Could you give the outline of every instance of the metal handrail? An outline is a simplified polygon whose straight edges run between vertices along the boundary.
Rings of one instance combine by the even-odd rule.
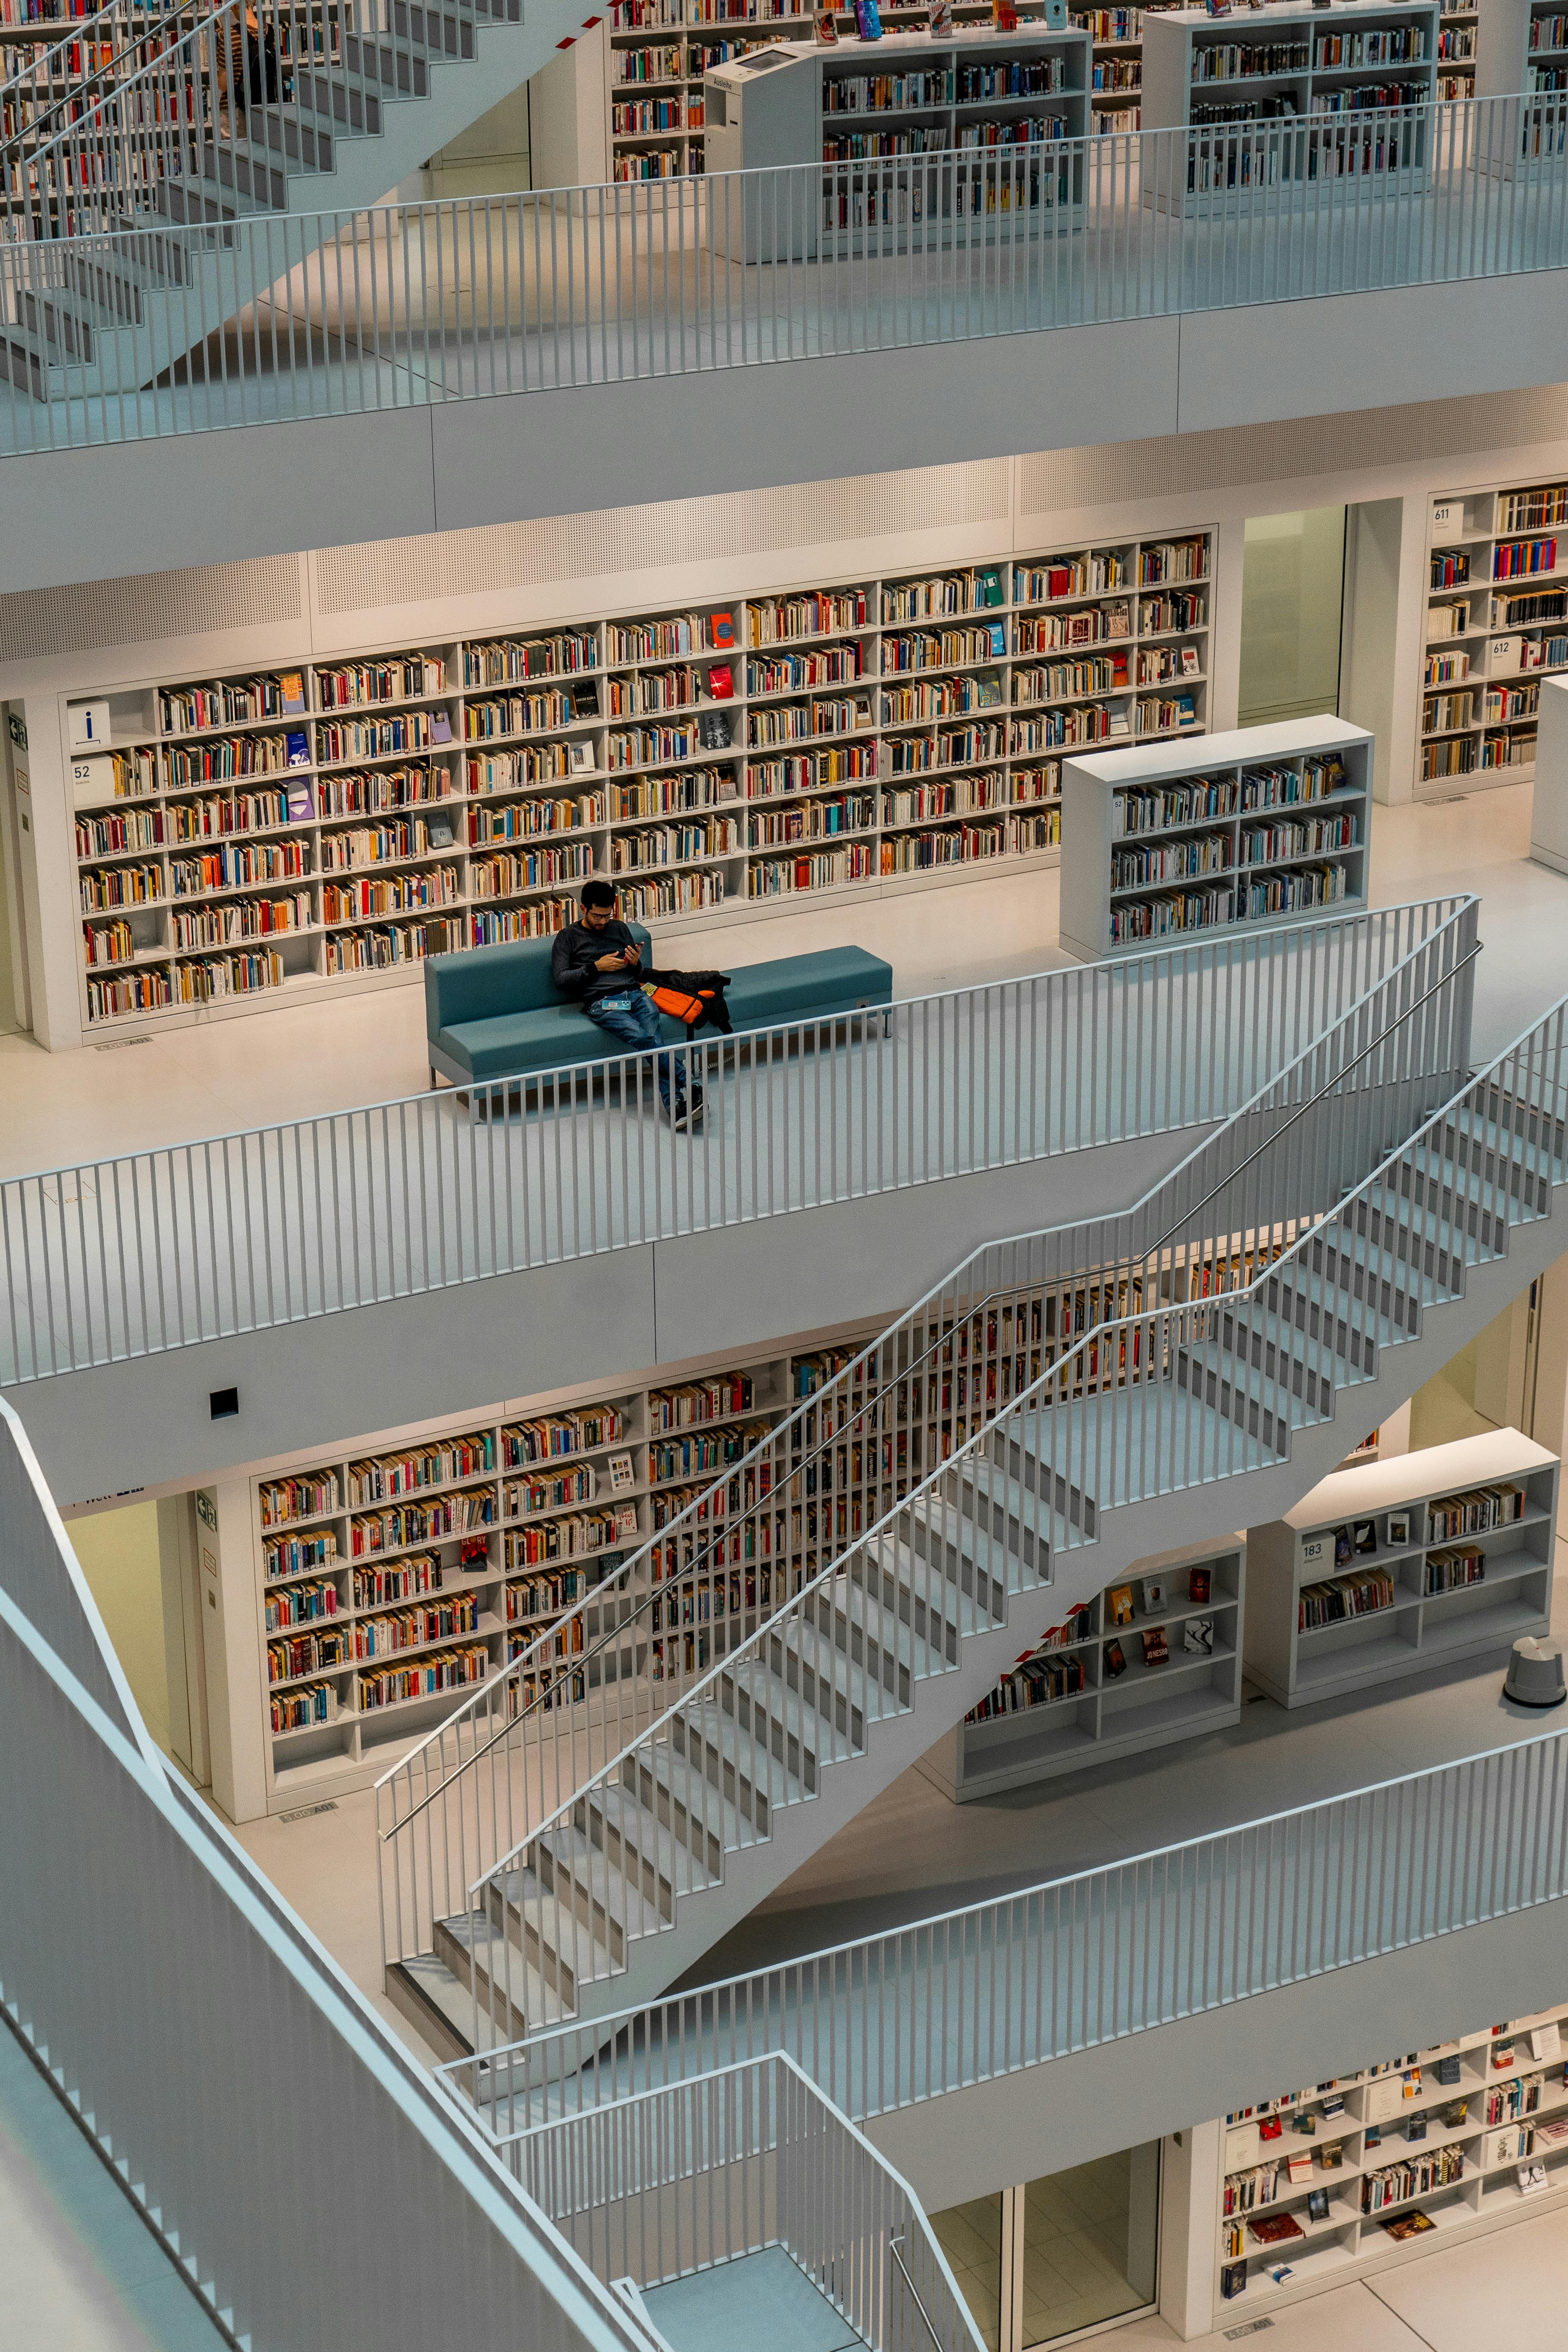
[[[889,2251],[900,2273],[930,2336],[938,2352],[945,2352],[942,2340],[928,2313],[900,2251],[904,2242],[902,2232],[889,2237]]]
[[[789,1427],[822,1407],[827,1395],[826,1391],[805,1401],[770,1431],[768,1436],[727,1467],[722,1476],[661,1528],[656,1537],[629,1555],[613,1579],[607,1579],[562,1615],[480,1692],[469,1695],[443,1723],[379,1777],[374,1785],[377,1792],[393,1781],[424,1748],[437,1745],[453,1726],[489,1699],[497,1685],[502,1688],[542,1663],[542,1654],[558,1641],[563,1626],[569,1626],[590,1608],[602,1605],[608,1592],[646,1561],[656,1543],[667,1542],[674,1532],[698,1517],[707,1497],[752,1463],[757,1462]],[[1420,956],[1428,954],[1446,930],[1461,925],[1468,912],[1480,903],[1472,896],[1453,902],[1450,912],[1387,972],[1367,988],[1336,1018],[1335,1030],[1342,1029],[1388,988],[1396,974]],[[851,1387],[858,1374],[899,1329],[911,1324],[961,1276],[965,1267],[984,1258],[992,1244],[986,1244],[972,1253],[937,1284],[931,1286],[893,1326],[872,1339],[835,1378]],[[1294,1074],[1322,1050],[1323,1039],[1320,1036],[1299,1053],[1230,1115],[1232,1123],[1247,1116],[1278,1089],[1288,1086]],[[384,1844],[418,1817],[444,1792],[445,1781],[430,1790],[395,1822],[377,1832]],[[1121,1214],[1131,1215],[1180,1179],[1184,1170],[1194,1163],[1210,1147],[1207,1141],[1198,1146],[1151,1190],[1144,1199]],[[531,1706],[510,1718],[459,1768],[466,1772],[490,1752],[532,1709]],[[612,1643],[621,1628],[596,1643],[594,1654]],[[1467,954],[1455,961],[1454,974],[1468,964],[1472,957]],[[574,1672],[576,1659],[587,1660],[588,1651],[569,1654]],[[842,1442],[837,1433],[825,1444],[829,1447]],[[934,1345],[943,1345],[948,1335],[942,1332]],[[1341,1081],[1334,1079],[1324,1091],[1329,1092]],[[668,1597],[655,1591],[647,1599]],[[1085,1333],[1086,1342],[1094,1334]],[[906,1376],[901,1370],[895,1378]]]
[[[728,1673],[732,1673],[738,1661],[749,1654],[754,1654],[761,1647],[766,1636],[785,1619],[795,1614],[810,1597],[841,1572],[843,1560],[852,1551],[865,1551],[877,1537],[890,1528],[900,1517],[908,1512],[910,1503],[922,1495],[934,1490],[938,1484],[950,1476],[957,1465],[978,1452],[996,1428],[1028,1408],[1032,1402],[1039,1400],[1054,1386],[1059,1387],[1076,1361],[1081,1371],[1085,1351],[1110,1333],[1140,1327],[1149,1319],[1146,1313],[1132,1317],[1106,1318],[1083,1333],[1033,1382],[999,1410],[972,1436],[945,1458],[907,1494],[898,1498],[876,1523],[863,1531],[843,1552],[836,1552],[832,1560],[763,1621],[737,1651],[727,1653],[714,1663],[650,1724],[625,1743],[591,1778],[593,1783],[608,1781],[626,1759],[656,1736],[659,1724],[698,1701]],[[1263,1283],[1278,1276],[1279,1266],[1307,1244],[1315,1232],[1317,1223],[1329,1218],[1342,1216],[1347,1205],[1365,1187],[1380,1180],[1384,1171],[1404,1155],[1426,1130],[1424,1127],[1396,1149],[1363,1183],[1344,1194],[1315,1222],[1305,1225],[1299,1230],[1295,1240],[1283,1250],[1279,1257],[1262,1269],[1252,1284],[1228,1294],[1234,1300],[1248,1297]],[[469,1885],[468,1891],[470,1900],[491,1879],[508,1868],[528,1846],[545,1834],[574,1810],[582,1791],[574,1790],[570,1797],[537,1823],[533,1825]],[[733,1476],[749,1461],[759,1457],[777,1437],[776,1428],[750,1453],[742,1458],[726,1472],[726,1478]],[[1271,1093],[1287,1079],[1290,1072],[1310,1055],[1321,1051],[1324,1041],[1320,1039],[1262,1093]],[[1460,1093],[1453,1097],[1435,1118],[1439,1119],[1447,1116],[1478,1081],[1471,1078]],[[1451,971],[1437,986],[1452,984],[1461,971],[1468,968],[1470,959],[1467,956],[1457,961]],[[1182,1172],[1180,1166],[1145,1198],[1152,1198],[1177,1180]],[[1366,1001],[1364,997],[1349,1010],[1336,1027],[1341,1029],[1363,1008]],[[667,1539],[670,1528],[680,1526],[681,1518],[678,1517],[660,1532],[655,1541]],[[702,1503],[701,1498],[687,1507],[688,1513],[700,1512]],[[1318,1099],[1325,1098],[1340,1082],[1336,1077]],[[634,1557],[634,1560],[642,1559],[652,1548],[652,1543]],[[1200,1156],[1206,1146],[1201,1146],[1183,1167]],[[1380,989],[1387,987],[1395,975],[1392,974],[1378,985]],[[1245,1109],[1226,1125],[1233,1126],[1247,1113]],[[1390,1034],[1402,1025],[1406,1015],[1391,1025]],[[1122,1215],[1135,1215],[1141,1203]],[[383,1832],[384,1842],[393,1832]],[[442,1792],[438,1790],[429,1793],[433,1797]],[[415,1818],[413,1811],[405,1819]],[[1408,1010],[1412,1013],[1417,1008],[1414,1005]],[[1425,949],[1431,941],[1422,943]],[[634,1562],[626,1563],[628,1569]]]

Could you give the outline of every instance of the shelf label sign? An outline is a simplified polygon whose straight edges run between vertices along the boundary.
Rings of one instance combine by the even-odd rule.
[[[1316,1565],[1324,1560],[1327,1551],[1328,1538],[1321,1534],[1303,1538],[1301,1546],[1301,1558],[1303,1565],[1310,1566]]]
[[[1462,505],[1458,500],[1450,499],[1434,502],[1432,509],[1432,528],[1435,532],[1451,532],[1462,528]]]
[[[1517,673],[1521,667],[1522,639],[1515,635],[1491,639],[1489,648],[1489,667],[1492,676]]]

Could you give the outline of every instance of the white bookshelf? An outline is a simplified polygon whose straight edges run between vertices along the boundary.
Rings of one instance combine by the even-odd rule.
[[[1502,1658],[1517,1638],[1550,1630],[1559,1465],[1556,1457],[1510,1428],[1332,1473],[1282,1519],[1248,1531],[1250,1585],[1246,1636],[1247,1677],[1288,1708],[1304,1706],[1439,1665],[1493,1654]],[[1500,1486],[1520,1491],[1521,1516],[1474,1533],[1447,1537],[1430,1533],[1429,1505]],[[1429,1589],[1456,1553],[1479,1556],[1478,1580],[1436,1591]],[[1315,1594],[1342,1586],[1360,1588],[1326,1605]]]
[[[1568,2201],[1568,2003],[1315,2085],[1266,2098],[1222,2124],[1221,2180],[1214,2287],[1215,2326],[1237,2326],[1316,2292]],[[1393,2167],[1439,2159],[1453,2179],[1374,2207]],[[1300,2234],[1266,2246],[1247,2224],[1279,2217],[1292,2220]],[[1386,2229],[1416,2210],[1426,2216],[1430,2230],[1395,2238]],[[1545,2186],[1521,2190],[1520,2164],[1542,2166]],[[1280,2137],[1259,2140],[1265,2118],[1279,2122]],[[1310,2166],[1304,2179],[1289,2179],[1290,2158]],[[1226,2205],[1246,2196],[1254,2201],[1226,2215]],[[1339,2163],[1323,2164],[1323,2154],[1338,2149]],[[1327,2213],[1311,2211],[1312,2200],[1327,2201]],[[1552,2055],[1535,2056],[1532,2037]],[[1504,2113],[1516,2098],[1523,2112]],[[1409,2138],[1412,2122],[1425,2137]]]
[[[1127,135],[1140,129],[1142,79],[1142,26],[1148,16],[1173,12],[1184,0],[1144,0],[1144,5],[1070,8],[1071,21],[1089,33],[1091,44],[1089,129],[1096,131]]]
[[[1438,48],[1438,0],[1335,0],[1327,7],[1275,4],[1264,9],[1217,18],[1191,7],[1151,17],[1143,26],[1142,128],[1188,130],[1184,175],[1177,165],[1175,184],[1150,188],[1149,200],[1172,209],[1201,214],[1255,204],[1265,191],[1274,202],[1318,190],[1331,181],[1386,187],[1391,179],[1415,185],[1430,167],[1430,133],[1425,120],[1407,121],[1394,131],[1378,124],[1391,109],[1429,107],[1436,96]]]
[[[1333,717],[1322,717],[1210,735],[1196,748],[1178,741],[1066,759],[1063,769],[1062,944],[1084,959],[1141,950],[1161,940],[1247,922],[1277,924],[1365,906],[1373,736]]]
[[[1427,594],[1416,776],[1417,796],[1427,798],[1530,780],[1534,770],[1540,681],[1568,671],[1568,481],[1558,479],[1461,491],[1437,497],[1428,504]]]
[[[1523,93],[1545,95],[1568,92],[1568,12],[1555,0],[1484,0],[1479,14],[1475,94],[1479,97]]]
[[[1166,538],[1080,545],[911,574],[832,581],[674,610],[586,614],[521,634],[356,652],[352,660],[441,663],[435,690],[330,710],[321,679],[342,664],[299,662],[303,709],[277,711],[287,665],[244,677],[154,680],[91,700],[64,698],[61,717],[74,781],[82,1017],[90,1031],[416,979],[423,955],[552,932],[574,915],[574,893],[590,874],[614,880],[626,914],[651,927],[775,914],[787,898],[868,895],[1058,862],[1060,756],[1066,748],[1156,732],[1176,693],[1205,724],[1212,610],[1212,533],[1199,530]],[[187,728],[176,697],[192,689],[259,704],[257,714]],[[356,725],[397,730],[398,747],[360,749],[331,730]],[[203,782],[189,768],[216,761],[256,772]],[[732,619],[734,650],[713,644],[715,614]],[[727,665],[734,692],[715,698],[711,672]]]
[[[1064,1567],[1049,1604],[1061,1619],[976,1711],[919,1760],[921,1772],[956,1802],[964,1802],[1234,1725],[1239,1720],[1246,1571],[1245,1546],[1237,1539],[1227,1545],[1198,1545],[1142,1559],[1108,1588],[1093,1591]],[[1163,1633],[1168,1655],[1162,1663],[1145,1663],[1142,1635]],[[1209,1576],[1209,1597],[1195,1601],[1190,1593],[1194,1569]],[[1126,1592],[1132,1614],[1119,1622],[1112,1615],[1112,1595]],[[1152,1606],[1144,1600],[1146,1580],[1163,1588]],[[1114,1643],[1125,1663],[1113,1674],[1107,1654]],[[1206,1647],[1194,1630],[1206,1627]]]
[[[1480,20],[1480,8],[1471,0],[1441,0],[1435,95],[1439,101],[1461,102],[1474,96]]]

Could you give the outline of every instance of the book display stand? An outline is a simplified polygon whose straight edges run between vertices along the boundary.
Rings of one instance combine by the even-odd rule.
[[[1332,181],[1350,200],[1358,185],[1386,190],[1391,179],[1414,189],[1431,168],[1431,139],[1426,114],[1394,116],[1394,110],[1429,109],[1436,96],[1439,31],[1437,0],[1334,0],[1329,8],[1278,2],[1266,9],[1215,18],[1204,10],[1187,9],[1149,18],[1143,27],[1142,128],[1188,130],[1191,135],[1164,174],[1152,174],[1144,201],[1192,217],[1288,202]]]
[[[1215,2326],[1259,2318],[1277,2305],[1510,2221],[1568,2196],[1568,2003],[1302,2089],[1268,2097],[1226,2117],[1221,2128],[1221,2177],[1215,2287]]]
[[[1200,1545],[1140,1560],[1110,1586],[1098,1591],[1072,1559],[1058,1562],[1056,1587],[1045,1602],[1058,1620],[975,1710],[918,1761],[921,1773],[960,1803],[1233,1725],[1239,1720],[1246,1568],[1245,1547],[1237,1540],[1227,1548]]]
[[[1291,1708],[1452,1662],[1495,1653],[1501,1660],[1517,1638],[1550,1630],[1559,1467],[1557,1458],[1510,1428],[1331,1474],[1281,1520],[1248,1531],[1251,1576],[1245,1651],[1247,1678]]]
[[[1326,716],[1216,734],[1194,749],[1178,742],[1067,759],[1063,770],[1062,945],[1087,961],[1146,948],[1200,930],[1311,919],[1327,907],[1346,910],[1364,907],[1373,749],[1370,732]]]
[[[1461,777],[1466,787],[1528,782],[1534,772],[1541,679],[1568,671],[1568,483],[1559,480],[1457,492],[1432,499],[1427,514],[1427,588],[1416,789],[1417,797],[1447,797]]]
[[[89,1028],[356,985],[413,980],[425,955],[552,933],[574,917],[574,891],[591,874],[616,881],[625,915],[655,928],[715,914],[730,923],[797,896],[922,888],[969,870],[1058,863],[1061,752],[1068,747],[1202,729],[1206,709],[1214,541],[1196,533],[1050,551],[925,573],[826,583],[687,610],[589,616],[521,635],[476,638],[235,677],[156,683],[62,705],[73,801],[83,1018]]]

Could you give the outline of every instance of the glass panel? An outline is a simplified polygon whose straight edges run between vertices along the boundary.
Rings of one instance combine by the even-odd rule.
[[[1246,523],[1238,715],[1243,727],[1338,711],[1339,702],[1346,515],[1343,507],[1253,518]]]
[[[1002,2197],[997,2193],[929,2215],[931,2227],[989,2352],[1000,2352]]]
[[[1028,2348],[1143,2307],[1154,2301],[1158,2214],[1159,2145],[1155,2142],[1034,2180],[1024,2188],[1021,2344]]]

